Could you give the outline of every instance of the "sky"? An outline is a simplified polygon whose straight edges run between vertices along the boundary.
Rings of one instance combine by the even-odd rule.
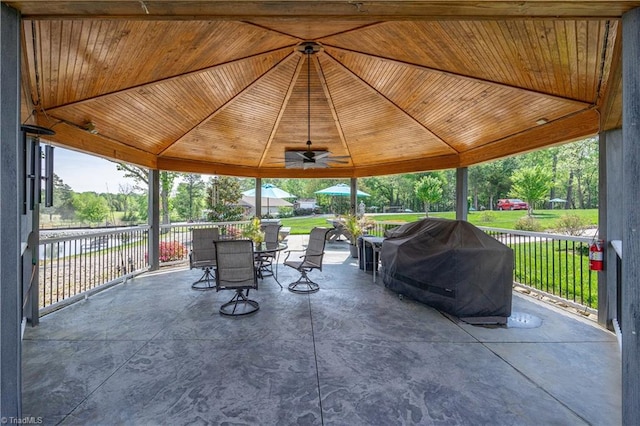
[[[117,170],[116,164],[100,157],[85,154],[55,146],[54,153],[54,173],[59,176],[65,184],[69,185],[74,192],[82,192],[93,191],[99,193],[109,192],[110,193],[118,193],[121,185],[128,185],[132,186],[135,182],[130,178],[128,179],[124,178],[124,172]]]

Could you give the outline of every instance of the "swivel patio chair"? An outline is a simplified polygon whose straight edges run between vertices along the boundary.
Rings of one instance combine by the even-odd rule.
[[[219,239],[219,232],[218,228],[196,228],[192,230],[192,247],[189,256],[189,263],[190,269],[199,268],[203,270],[203,274],[198,280],[193,283],[191,287],[196,290],[208,290],[214,288],[216,262],[214,242]]]
[[[268,276],[273,276],[279,284],[277,280],[277,265],[275,271],[273,265],[278,259],[279,253],[278,249],[273,251],[264,251],[256,255],[256,260],[258,263],[258,274],[261,279]],[[275,223],[267,223],[260,226],[265,234],[264,242],[267,247],[277,247],[279,243],[279,232],[282,226],[281,224]]]
[[[246,315],[255,312],[259,309],[259,305],[257,301],[248,298],[250,289],[258,289],[256,269],[254,261],[253,242],[250,240],[229,240],[227,241],[220,241],[215,244],[216,260],[217,265],[216,280],[216,290],[234,290],[235,294],[230,301],[223,304],[220,308],[220,313],[223,315],[235,316]]]
[[[307,274],[314,269],[322,270],[322,265],[326,238],[329,228],[314,227],[311,232],[306,250],[289,250],[283,265],[296,269],[301,275],[299,279],[288,286],[289,290],[296,293],[311,293],[319,291],[319,285],[311,280]],[[291,254],[296,252],[305,252],[298,258],[301,260],[288,260]]]

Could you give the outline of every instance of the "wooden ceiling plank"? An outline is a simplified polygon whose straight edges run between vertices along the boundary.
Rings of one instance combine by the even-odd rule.
[[[321,64],[316,56],[316,65],[318,73],[318,77],[320,81],[323,91],[328,102],[329,108],[344,151],[345,155],[350,156],[349,160],[352,165],[355,166],[352,155],[349,149],[340,120],[337,113],[336,108],[329,90]]]
[[[602,82],[598,103],[601,112],[600,121],[600,131],[607,130],[619,127],[617,120],[611,118],[616,116],[620,117],[619,125],[622,125],[621,117],[622,113],[621,108],[622,104],[619,95],[622,90],[622,30],[621,26],[616,23],[610,29],[608,44],[609,47],[605,53],[611,58],[604,62],[609,65],[603,69],[602,78]]]
[[[438,140],[445,145],[454,152],[459,153],[449,143],[442,139],[436,134],[431,131],[431,130],[424,126],[424,124],[417,120],[401,108],[384,94],[380,92],[374,87],[370,85],[367,81],[363,80],[360,76],[356,74],[331,55],[332,54],[327,53],[327,57],[331,59],[335,64],[341,68],[355,79],[363,83],[364,87],[376,93],[382,97],[386,102],[415,123],[421,127],[427,132]]]
[[[447,76],[454,77],[474,82],[478,82],[497,87],[512,89],[512,90],[535,94],[553,99],[576,103],[584,106],[585,102],[571,98],[564,97],[547,93],[493,81],[461,74],[459,74],[444,70],[407,62],[390,58],[383,57],[363,52],[351,50],[332,45],[330,46],[326,46],[328,50],[332,49],[347,53],[353,53],[367,56],[375,58],[381,61],[387,61],[392,63],[396,63],[426,71],[437,73]]]
[[[296,82],[301,71],[303,63],[301,54],[298,54],[298,62],[296,66],[295,71],[289,84],[284,98],[269,136],[259,162],[258,167],[264,167],[267,156],[270,149],[286,108],[288,104]]]

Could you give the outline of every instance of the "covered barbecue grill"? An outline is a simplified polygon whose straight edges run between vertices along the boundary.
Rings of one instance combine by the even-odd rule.
[[[484,324],[495,323],[504,324],[511,313],[513,274],[513,250],[466,221],[432,218],[426,218],[388,231],[382,247],[381,256],[382,267],[381,272],[385,286],[391,290],[426,304],[470,323]]]

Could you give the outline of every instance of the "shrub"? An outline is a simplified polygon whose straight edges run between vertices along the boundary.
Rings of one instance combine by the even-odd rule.
[[[514,226],[516,230],[530,231],[537,232],[542,231],[542,226],[539,221],[532,217],[527,216],[523,217],[516,222]]]
[[[479,217],[479,221],[482,223],[490,223],[495,221],[496,219],[496,215],[493,211],[486,210],[482,212],[481,212]]]
[[[162,262],[166,262],[180,260],[184,259],[186,255],[187,251],[186,247],[182,244],[177,241],[171,241],[169,242],[160,242],[159,249],[159,260]]]
[[[293,207],[287,206],[283,206],[278,209],[278,214],[280,218],[284,218],[293,217],[294,213]]]
[[[573,214],[568,214],[561,216],[556,225],[559,232],[564,233],[575,236],[580,235],[584,226],[584,222],[582,218],[577,215]]]

